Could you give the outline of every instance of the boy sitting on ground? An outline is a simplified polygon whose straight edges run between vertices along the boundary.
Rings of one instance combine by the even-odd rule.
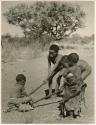
[[[18,74],[16,77],[16,81],[14,93],[13,92],[9,99],[8,106],[8,110],[7,108],[6,112],[10,112],[12,110],[16,110],[23,111],[32,110],[33,108],[33,103],[32,105],[33,101],[32,98],[29,93],[28,95],[25,90],[26,77],[22,74]]]

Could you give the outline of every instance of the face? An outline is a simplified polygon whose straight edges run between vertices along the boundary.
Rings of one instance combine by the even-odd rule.
[[[53,58],[58,54],[53,50],[49,50],[49,56]]]
[[[20,88],[23,88],[25,85],[25,81],[23,80],[18,82],[17,83]]]

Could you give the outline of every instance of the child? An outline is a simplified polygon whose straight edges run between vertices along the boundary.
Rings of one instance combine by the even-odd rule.
[[[33,102],[32,98],[26,93],[25,89],[26,77],[22,74],[18,74],[16,77],[16,81],[14,93],[13,92],[9,99],[7,112],[10,112],[12,110],[17,110],[22,111],[20,110],[24,111],[28,110],[32,110],[33,108],[32,102]]]
[[[59,46],[54,44],[52,45],[51,45],[49,49],[48,62],[48,77],[50,77],[48,83],[49,81],[49,98],[52,94],[52,81],[54,76],[60,71],[60,66],[56,72],[55,70],[57,69],[59,63],[62,58],[62,55],[58,53],[59,49]],[[54,64],[54,66],[52,70],[51,69],[51,65]],[[54,72],[55,71],[55,74]],[[57,81],[58,81],[58,80],[57,79]]]
[[[79,56],[76,55],[78,54],[72,53],[68,55],[68,59],[69,61],[67,63],[67,67],[65,65],[61,73],[62,76],[64,76],[64,72],[66,75],[66,71],[69,72],[65,69],[67,68],[68,69],[68,66],[70,70],[74,68],[71,66],[78,66],[80,68],[81,72],[81,77],[83,81],[87,79],[86,78],[91,74],[91,66],[84,60],[79,59]],[[62,62],[64,62],[63,60]],[[77,58],[77,59],[76,60],[76,58]]]
[[[72,66],[74,61],[74,64],[75,62],[76,64],[79,58],[77,54],[75,53],[73,53],[69,55],[65,55],[63,56],[58,54],[59,48],[57,45],[53,45],[49,48],[48,63],[49,71],[48,69],[49,73],[49,75],[45,81],[43,82],[47,82],[48,80],[49,84],[49,96],[47,96],[48,98],[51,97],[52,93],[52,80],[55,75],[59,72],[58,76],[56,82],[57,80],[56,89],[55,87],[55,92],[57,95],[60,84],[60,81],[62,76],[63,68],[66,67],[67,69],[68,66]],[[54,65],[53,69],[52,70],[51,72],[51,63],[55,64]]]
[[[91,68],[87,62],[82,60],[78,60],[78,61],[79,62],[75,63],[72,61],[71,61],[73,66],[71,68],[69,64],[69,68],[65,69],[63,73],[62,72],[62,76],[66,79],[66,82],[64,84],[64,89],[63,102],[61,104],[61,113],[59,114],[64,115],[64,108],[65,106],[67,111],[72,111],[73,109],[74,117],[75,117],[79,115],[78,113],[80,113],[81,108],[81,104],[82,100],[84,97],[85,87],[88,85],[84,84],[84,81],[88,76],[91,72]]]

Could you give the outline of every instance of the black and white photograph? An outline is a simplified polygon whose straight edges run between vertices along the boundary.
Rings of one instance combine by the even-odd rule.
[[[95,123],[95,80],[94,82],[95,64],[94,62],[95,58],[95,0],[83,1],[70,1],[60,0],[53,1],[49,0],[45,1],[41,0],[27,1],[2,1],[1,2],[1,123],[6,124],[71,124],[91,124]]]

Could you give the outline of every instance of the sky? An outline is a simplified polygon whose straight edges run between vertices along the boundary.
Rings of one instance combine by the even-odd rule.
[[[74,33],[77,33],[82,36],[92,36],[90,35],[94,34],[95,22],[94,20],[95,16],[94,3],[95,5],[94,1],[75,1],[77,2],[71,1],[72,3],[76,3],[80,5],[83,10],[85,11],[86,15],[86,17],[84,21],[85,23],[85,28],[79,29]],[[13,7],[18,4],[23,3],[20,1],[2,1],[1,4],[1,26],[2,26],[1,30],[1,34],[5,34],[8,33],[12,35],[13,36],[21,36],[19,37],[23,36],[23,32],[21,28],[10,24],[8,23],[6,17],[2,14],[4,13],[11,7]],[[27,2],[28,4],[28,1]],[[30,5],[30,2],[29,3]]]

